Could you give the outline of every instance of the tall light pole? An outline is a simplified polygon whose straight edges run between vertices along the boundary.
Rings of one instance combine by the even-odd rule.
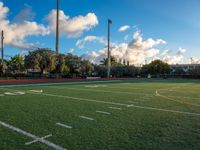
[[[110,54],[110,24],[112,24],[112,22],[109,18],[108,21],[108,48],[107,61],[107,76],[109,79],[110,75],[110,69],[111,65]]]
[[[1,57],[3,63],[4,57],[4,31],[2,29],[1,34]]]
[[[60,54],[59,53],[59,0],[57,0],[57,9],[56,22],[56,55]]]

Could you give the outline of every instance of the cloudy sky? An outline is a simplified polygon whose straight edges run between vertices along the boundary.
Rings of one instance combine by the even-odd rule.
[[[111,26],[111,45],[112,47],[111,54],[116,57],[118,61],[127,60],[132,64],[140,65],[155,59],[161,59],[171,64],[182,63],[200,63],[200,0],[175,0],[171,1],[161,0],[61,0],[60,15],[60,50],[62,54],[68,52],[76,54],[90,60],[97,64],[106,54],[107,19],[109,18],[114,22]],[[0,0],[0,30],[5,30],[5,53],[7,57],[12,56],[18,53],[23,54],[38,47],[43,47],[55,49],[55,19],[56,15],[55,8],[56,0]]]

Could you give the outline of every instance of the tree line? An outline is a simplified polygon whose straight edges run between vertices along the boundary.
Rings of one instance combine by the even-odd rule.
[[[92,76],[99,77],[107,77],[107,57],[101,60],[99,65],[91,63],[90,61],[82,59],[81,57],[74,55],[70,53],[66,54],[62,54],[56,55],[54,51],[46,48],[42,48],[34,51],[29,52],[26,56],[16,55],[9,60],[3,60],[5,61],[0,60],[0,71],[1,77],[15,77],[13,78],[22,77],[33,77],[33,73],[37,73],[38,77],[84,77]],[[149,75],[156,77],[166,77],[171,74],[171,70],[170,65],[160,60],[153,61],[149,64],[144,65],[141,67],[135,67],[137,66],[117,62],[115,58],[111,56],[111,77],[146,77]],[[200,76],[200,70],[192,70],[190,73],[193,75]]]

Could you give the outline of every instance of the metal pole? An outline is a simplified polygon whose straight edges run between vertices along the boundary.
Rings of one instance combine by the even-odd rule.
[[[57,0],[57,12],[56,25],[56,55],[60,54],[59,53],[59,0]]]
[[[112,22],[109,18],[108,20],[108,56],[107,60],[108,58],[107,63],[107,70],[108,68],[107,72],[107,76],[109,79],[110,75],[110,69],[111,65],[110,54],[110,24],[112,24]]]
[[[4,60],[4,31],[2,29],[1,36],[1,57],[3,63]]]

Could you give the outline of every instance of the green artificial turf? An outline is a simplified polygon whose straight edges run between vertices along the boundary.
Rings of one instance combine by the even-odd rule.
[[[49,84],[8,86],[0,86],[0,121],[4,122],[13,126],[40,137],[52,134],[47,140],[66,149],[73,150],[147,150],[153,149],[164,150],[200,150],[200,82],[195,80],[134,80],[127,80],[125,81],[101,82]],[[37,142],[29,145],[24,144],[33,140],[31,138],[0,125],[0,150],[38,150],[53,149],[41,142]],[[6,95],[5,92],[9,92],[13,93],[18,91],[26,93],[22,95]],[[64,128],[55,124],[60,123],[73,127],[70,129]],[[86,120],[78,116],[87,116],[95,120]],[[43,90],[42,93],[31,92],[30,90]],[[110,115],[95,112],[100,111],[111,113]]]

